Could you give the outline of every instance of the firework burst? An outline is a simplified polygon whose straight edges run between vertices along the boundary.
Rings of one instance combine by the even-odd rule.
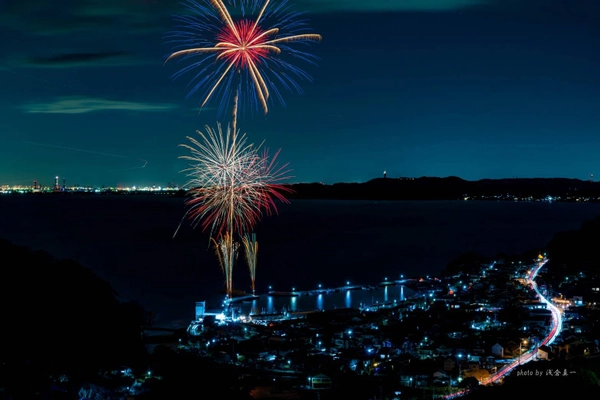
[[[205,133],[198,131],[200,140],[188,136],[191,145],[180,145],[190,150],[191,155],[180,157],[191,162],[187,171],[190,178],[186,186],[191,187],[186,204],[188,208],[186,216],[193,221],[194,227],[201,223],[203,231],[211,227],[211,235],[236,232],[243,233],[251,230],[263,214],[270,215],[277,211],[276,200],[288,202],[284,195],[292,190],[281,182],[289,178],[287,165],[279,166],[277,162],[278,152],[271,158],[268,153],[268,149],[261,150],[261,146],[247,145],[245,135],[233,135],[229,127],[225,132],[218,123],[216,130],[207,126]]]
[[[291,91],[302,93],[296,79],[311,80],[309,75],[282,57],[286,54],[292,59],[301,60],[314,64],[316,58],[306,52],[293,48],[292,44],[305,44],[322,40],[320,35],[309,32],[307,22],[298,18],[302,15],[291,11],[286,0],[242,0],[229,2],[232,13],[222,0],[202,0],[198,2],[189,0],[184,3],[190,15],[176,16],[177,30],[168,36],[168,41],[174,44],[176,50],[166,60],[178,57],[191,63],[174,74],[175,79],[191,71],[197,71],[190,82],[192,86],[188,96],[198,91],[203,92],[202,108],[214,97],[220,98],[219,111],[230,106],[233,97],[241,93],[246,95],[239,101],[252,103],[252,110],[262,109],[266,115],[273,95],[283,104],[283,99],[277,87],[282,86]],[[237,96],[234,107],[234,115],[237,111]]]

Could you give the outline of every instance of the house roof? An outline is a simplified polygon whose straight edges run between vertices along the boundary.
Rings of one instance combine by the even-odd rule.
[[[330,377],[324,374],[320,373],[311,377],[312,379],[316,378],[323,379],[330,379]]]

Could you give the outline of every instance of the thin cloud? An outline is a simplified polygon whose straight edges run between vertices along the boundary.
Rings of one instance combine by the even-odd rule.
[[[177,106],[169,104],[120,101],[81,96],[73,97],[62,97],[53,101],[27,104],[21,107],[24,112],[29,113],[60,114],[80,114],[101,111],[123,111],[146,112],[164,112],[173,110]]]
[[[17,0],[0,6],[0,25],[36,36],[55,35],[70,35],[74,33],[105,33],[125,28],[129,33],[142,33],[162,31],[161,22],[168,19],[172,11],[179,8],[179,3],[166,0],[78,0],[74,2],[67,2],[40,0]]]
[[[37,0],[19,0],[0,5],[0,26],[36,38],[44,36],[76,39],[80,37],[118,38],[122,33],[128,36],[152,33],[163,33],[172,27],[172,14],[186,14],[186,8],[178,2],[169,0],[79,0],[72,2]],[[461,9],[490,4],[502,4],[501,0],[318,0],[293,0],[291,4],[294,10],[312,13],[349,12],[421,11],[444,11]],[[225,1],[230,8],[230,3]]]
[[[0,25],[36,37],[42,36],[103,35],[118,34],[123,31],[129,34],[145,34],[151,32],[164,32],[172,23],[171,15],[185,13],[187,9],[178,2],[170,0],[79,0],[72,2],[67,2],[40,0],[19,0],[0,5]],[[499,0],[322,0],[292,0],[292,5],[295,10],[313,13],[346,11],[357,12],[408,11],[442,11],[462,9],[482,5],[503,3]]]
[[[18,63],[19,66],[50,68],[63,68],[87,66],[119,66],[137,64],[141,61],[123,52],[90,52],[88,53],[63,53],[50,56],[36,57],[32,57]]]
[[[305,4],[310,7],[311,12],[315,13],[322,12],[356,12],[415,11],[433,12],[458,10],[477,6],[494,4],[497,0],[375,0],[371,1],[361,0],[300,0],[297,2]]]
[[[139,49],[137,45],[144,42],[149,34],[162,34],[169,26],[172,13],[181,7],[178,3],[167,0],[83,0],[69,1],[23,0],[6,1],[0,0],[0,26],[7,32],[5,36],[17,39],[7,43],[8,47],[0,56],[0,64],[9,65],[13,67],[54,67],[116,66],[133,65],[149,62],[135,55]]]

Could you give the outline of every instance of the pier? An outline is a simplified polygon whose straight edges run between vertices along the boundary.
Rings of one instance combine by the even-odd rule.
[[[304,318],[309,314],[336,309],[353,309],[369,311],[397,306],[408,300],[413,299],[418,289],[412,286],[420,280],[412,279],[389,280],[386,278],[379,283],[371,284],[351,284],[347,281],[345,285],[334,287],[322,287],[317,284],[315,289],[283,291],[270,290],[266,293],[258,294],[249,294],[237,290],[238,296],[231,299],[225,299],[222,303],[214,317],[209,317],[209,320],[225,321],[274,320]],[[205,303],[200,301],[201,307],[197,308],[196,319],[192,324],[201,322],[205,309]]]
[[[302,296],[312,296],[316,295],[357,290],[375,290],[387,286],[392,286],[403,285],[416,280],[406,279],[400,280],[392,280],[388,281],[386,280],[376,285],[352,285],[348,284],[343,286],[330,288],[320,288],[308,290],[277,291],[273,290],[267,291],[267,296],[297,297]],[[232,302],[237,301],[237,298],[233,298]]]

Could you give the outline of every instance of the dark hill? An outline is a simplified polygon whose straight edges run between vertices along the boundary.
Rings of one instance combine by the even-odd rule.
[[[133,364],[144,352],[141,340],[141,329],[145,311],[138,305],[131,303],[119,303],[115,297],[115,293],[107,282],[99,278],[90,270],[71,260],[56,259],[44,252],[33,251],[0,239],[0,253],[2,257],[0,303],[3,326],[0,344],[0,363],[13,366],[9,369],[16,373],[25,365],[48,372],[54,371],[79,373],[128,364]]]
[[[378,178],[362,183],[337,183],[330,185],[318,183],[302,183],[289,185],[295,192],[287,196],[292,199],[336,199],[359,200],[446,200],[461,199],[466,196],[473,197],[512,196],[542,198],[547,196],[560,197],[574,196],[583,197],[600,197],[600,183],[584,181],[577,179],[555,178],[545,178],[485,179],[477,181],[469,181],[456,177],[422,177],[420,178]]]
[[[597,249],[600,242],[600,217],[596,217],[595,219],[584,222],[579,230],[568,231],[557,233],[547,245],[547,249],[551,262],[550,271],[562,274],[577,274],[580,272],[586,272],[590,276],[594,276],[600,273],[600,260],[598,260]]]

